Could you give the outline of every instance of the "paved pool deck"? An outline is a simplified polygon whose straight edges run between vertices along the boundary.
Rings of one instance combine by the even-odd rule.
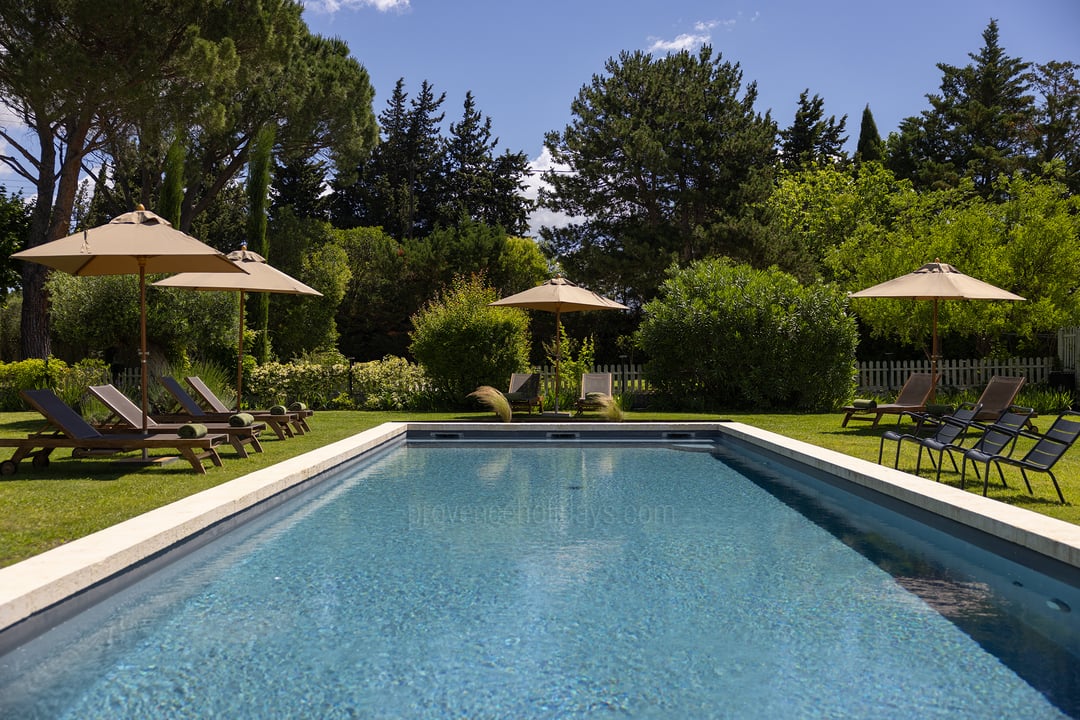
[[[749,445],[911,505],[1076,568],[1080,568],[1080,527],[939,483],[739,423],[547,423],[388,423],[211,488],[0,570],[0,633],[84,592],[242,512],[379,447],[403,440],[409,432],[433,437],[478,432],[496,436],[524,432],[559,435],[620,432],[668,434],[714,434],[728,436]]]

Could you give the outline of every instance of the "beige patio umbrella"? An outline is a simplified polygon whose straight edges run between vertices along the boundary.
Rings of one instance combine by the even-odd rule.
[[[141,404],[144,420],[142,429],[145,434],[149,412],[148,395],[146,311],[146,286],[145,277],[147,273],[171,273],[192,271],[243,274],[244,270],[230,261],[223,253],[176,229],[166,220],[140,206],[137,210],[118,216],[108,223],[16,253],[12,257],[42,264],[76,276],[138,274],[140,293],[140,330]]]
[[[554,312],[556,321],[556,336],[555,414],[558,415],[559,379],[559,365],[561,358],[561,342],[560,321],[561,313],[598,310],[628,310],[626,306],[579,286],[559,275],[540,285],[489,304],[495,306],[510,306]]]
[[[933,300],[932,322],[931,376],[936,384],[937,366],[940,355],[938,331],[938,304],[940,300],[987,300],[1024,301],[1023,297],[962,273],[951,265],[935,260],[910,273],[850,294],[851,298],[883,298]]]
[[[228,259],[244,270],[245,274],[229,273],[183,273],[155,282],[154,286],[185,288],[208,291],[239,291],[240,326],[238,344],[238,361],[236,394],[237,410],[239,410],[242,387],[244,312],[244,292],[264,292],[320,296],[320,292],[269,265],[263,256],[247,250],[245,245],[242,249],[227,254]]]

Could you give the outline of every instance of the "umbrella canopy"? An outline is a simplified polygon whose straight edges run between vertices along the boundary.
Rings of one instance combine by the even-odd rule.
[[[936,385],[939,342],[937,326],[938,314],[938,301],[943,300],[988,300],[1021,301],[1025,298],[962,273],[952,266],[937,260],[910,273],[851,294],[851,298],[887,298],[929,300],[933,301],[931,373]]]
[[[136,210],[116,217],[108,223],[13,254],[14,258],[35,262],[77,276],[138,274],[140,289],[140,315],[141,407],[144,418],[143,432],[146,432],[146,419],[149,414],[148,398],[145,273],[169,273],[193,271],[243,274],[244,270],[230,261],[223,253],[172,227],[170,222],[141,207]]]
[[[185,288],[208,291],[239,291],[240,323],[238,346],[238,365],[236,395],[237,407],[239,411],[242,387],[244,312],[244,292],[265,292],[321,296],[320,292],[269,265],[262,255],[249,251],[245,248],[229,253],[227,258],[243,270],[244,274],[232,273],[203,273],[195,272],[183,273],[155,282],[155,286]]]
[[[560,276],[556,276],[542,284],[524,291],[490,303],[494,306],[509,306],[554,312],[556,317],[556,363],[555,386],[555,413],[558,414],[559,376],[559,365],[561,357],[561,344],[560,317],[562,313],[597,310],[628,310],[626,306],[579,286]]]

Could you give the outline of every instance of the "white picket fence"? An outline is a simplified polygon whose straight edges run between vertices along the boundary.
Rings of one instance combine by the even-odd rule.
[[[984,386],[993,375],[1025,376],[1028,384],[1047,383],[1056,364],[1055,357],[1038,358],[984,359],[943,359],[939,361],[937,370],[941,377],[938,386],[945,388],[976,388]],[[911,360],[907,361],[871,361],[858,363],[858,381],[859,391],[876,392],[899,389],[912,372],[931,372],[931,366],[929,360]]]
[[[613,384],[613,392],[620,396],[629,393],[644,393],[650,391],[644,376],[643,365],[617,364],[595,365],[592,372],[607,372],[612,374]],[[541,393],[546,394],[554,394],[554,386],[555,370],[554,366],[542,366],[535,370],[541,374]]]
[[[993,375],[1024,376],[1029,384],[1048,382],[1057,362],[1051,357],[1037,358],[985,359],[944,359],[939,362],[938,371],[941,376],[939,387],[958,388],[982,388]],[[870,361],[858,363],[858,391],[881,392],[899,389],[912,372],[930,372],[930,361]],[[630,392],[647,392],[649,388],[641,365],[597,365],[593,371],[613,373],[613,390],[618,394]],[[554,391],[554,368],[550,366],[540,367],[542,389]]]

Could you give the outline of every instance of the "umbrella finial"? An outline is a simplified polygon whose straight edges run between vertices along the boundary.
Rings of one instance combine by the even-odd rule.
[[[142,212],[146,210],[145,206],[141,203],[138,203],[135,208],[136,211]]]

